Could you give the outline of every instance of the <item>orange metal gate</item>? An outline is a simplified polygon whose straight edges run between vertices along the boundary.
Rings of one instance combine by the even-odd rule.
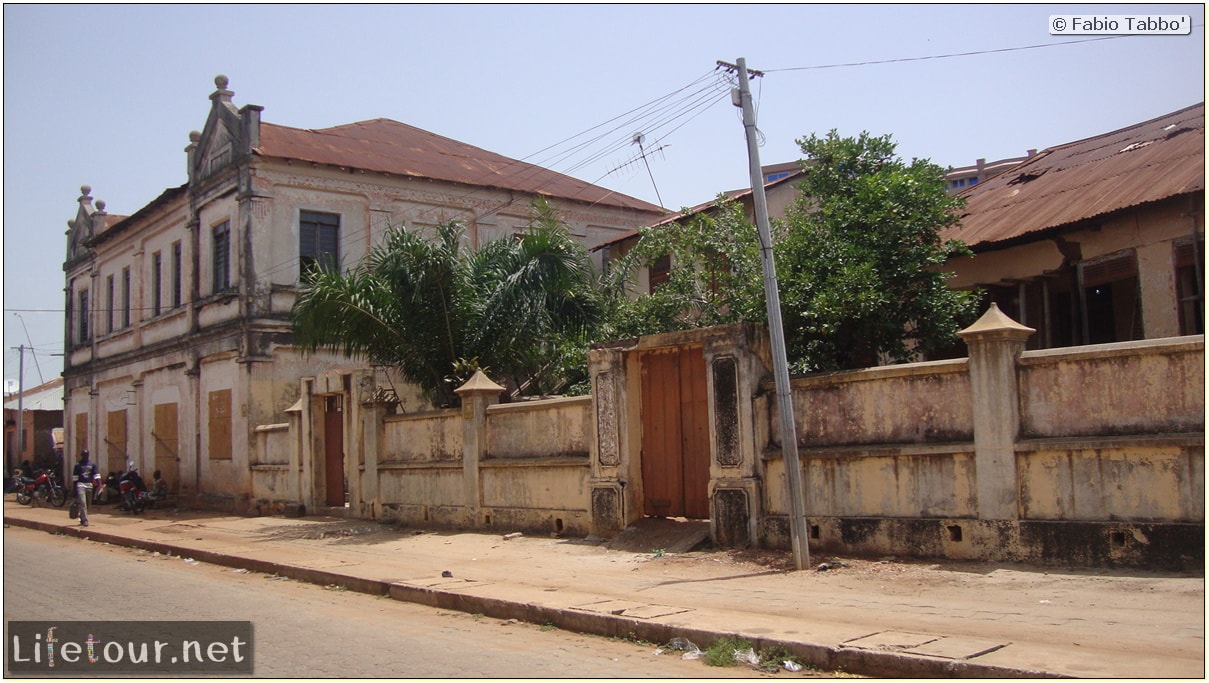
[[[682,517],[702,519],[709,517],[708,485],[710,461],[706,369],[701,346],[644,352],[640,357],[642,389],[642,468],[645,514],[655,516]]]

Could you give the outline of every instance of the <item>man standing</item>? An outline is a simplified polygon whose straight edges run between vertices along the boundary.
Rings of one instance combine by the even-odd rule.
[[[88,526],[87,512],[89,499],[92,497],[94,485],[100,485],[99,471],[96,465],[90,462],[88,449],[83,449],[80,454],[79,461],[74,469],[74,479],[78,504],[79,519],[82,526]]]

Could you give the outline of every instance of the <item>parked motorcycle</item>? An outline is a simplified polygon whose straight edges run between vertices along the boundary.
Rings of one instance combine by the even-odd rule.
[[[29,505],[36,496],[48,501],[55,507],[62,507],[66,502],[67,496],[64,487],[59,483],[54,470],[42,470],[36,472],[33,478],[23,476],[19,471],[13,478],[13,485],[16,491],[16,497],[18,504]]]
[[[120,508],[134,514],[141,514],[147,506],[146,487],[136,469],[132,469],[120,478],[119,485],[122,503]]]

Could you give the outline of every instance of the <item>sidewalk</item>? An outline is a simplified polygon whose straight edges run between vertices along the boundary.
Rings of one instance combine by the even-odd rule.
[[[1001,677],[1204,678],[1204,576],[1139,571],[1041,569],[1015,565],[869,560],[812,556],[812,564],[830,563],[830,570],[784,571],[788,554],[714,550],[683,553],[621,551],[588,539],[520,536],[421,529],[326,517],[237,517],[203,513],[154,511],[135,517],[104,506],[92,511],[89,528],[82,528],[61,509],[24,507],[5,497],[3,522],[234,567],[504,619],[513,618],[585,633],[639,638],[659,644],[681,636],[704,648],[721,635],[740,635],[758,647],[781,643],[817,668],[883,677]]]

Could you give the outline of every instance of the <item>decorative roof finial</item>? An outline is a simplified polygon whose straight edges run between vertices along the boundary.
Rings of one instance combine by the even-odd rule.
[[[95,204],[97,211],[103,213],[105,210],[106,202],[102,200],[96,200]]]
[[[80,189],[83,196],[88,196],[91,191],[91,187],[88,185],[82,185]]]
[[[220,74],[214,78],[214,82],[217,88],[215,92],[210,95],[210,99],[217,102],[223,102],[229,104],[234,93],[227,89],[230,80],[224,75]]]

